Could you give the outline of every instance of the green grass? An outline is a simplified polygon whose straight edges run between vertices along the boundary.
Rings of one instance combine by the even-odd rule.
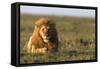
[[[76,17],[60,16],[45,16],[43,17],[47,17],[56,23],[56,28],[58,32],[59,42],[59,49],[58,53],[55,54],[51,53],[42,55],[44,54],[28,54],[22,49],[26,46],[30,36],[31,36],[34,29],[34,24],[37,19],[41,17],[42,16],[37,16],[27,15],[23,14],[25,15],[21,15],[21,19],[20,26],[21,24],[20,33],[20,39],[21,37],[20,46],[20,63],[23,64],[30,63],[34,63],[51,62],[68,61],[86,60],[94,60],[95,58],[95,44],[92,44],[92,46],[89,46],[85,47],[80,44],[79,41],[81,38],[86,39],[95,39],[95,19],[93,18],[88,18]],[[70,42],[70,44],[67,43]]]

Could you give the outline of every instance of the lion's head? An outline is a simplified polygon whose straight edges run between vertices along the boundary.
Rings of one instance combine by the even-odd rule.
[[[45,49],[46,47],[45,52],[50,49],[55,48],[57,48],[58,42],[57,32],[55,28],[54,29],[55,26],[53,25],[56,25],[51,22],[50,21],[48,18],[40,18],[40,19],[36,21],[35,26],[35,28],[33,33],[31,37],[30,38],[29,43],[28,41],[28,45],[27,48],[28,46],[28,51],[31,51],[32,48],[32,52],[36,52],[34,51],[41,52],[36,50],[38,50],[43,49],[44,51],[44,47]],[[42,53],[42,50],[41,51]]]

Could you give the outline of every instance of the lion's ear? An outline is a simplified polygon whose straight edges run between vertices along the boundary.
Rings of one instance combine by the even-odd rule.
[[[40,24],[40,21],[36,21],[35,24],[35,29],[39,28]]]
[[[35,29],[37,29],[38,28],[35,24]]]
[[[35,28],[40,28],[41,26],[39,24],[35,24]]]
[[[35,23],[35,28],[37,28],[41,27],[43,21],[41,20],[37,20]]]

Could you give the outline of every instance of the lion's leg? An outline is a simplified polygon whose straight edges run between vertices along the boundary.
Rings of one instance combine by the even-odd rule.
[[[36,53],[36,50],[34,45],[32,45],[31,52],[32,53]]]
[[[38,51],[40,53],[46,53],[47,52],[47,48],[43,47],[45,48],[39,48]]]
[[[47,47],[48,49],[48,51],[55,52],[57,52],[58,49],[56,45],[55,45],[51,42],[49,42]]]
[[[31,53],[32,47],[32,37],[30,37],[27,47],[27,53]]]
[[[43,53],[41,54],[46,53],[47,49],[48,48],[36,48],[38,49],[32,48],[32,53]]]
[[[47,48],[49,49],[53,49],[51,48],[55,47],[53,43],[49,41],[48,44]]]

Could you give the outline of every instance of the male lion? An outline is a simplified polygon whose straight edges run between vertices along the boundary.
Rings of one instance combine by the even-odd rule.
[[[27,52],[30,53],[42,53],[53,52],[57,52],[58,48],[58,37],[57,32],[55,26],[55,24],[51,22],[48,18],[42,18],[44,17],[41,18],[35,22],[35,28],[33,33],[29,40],[27,47]]]

